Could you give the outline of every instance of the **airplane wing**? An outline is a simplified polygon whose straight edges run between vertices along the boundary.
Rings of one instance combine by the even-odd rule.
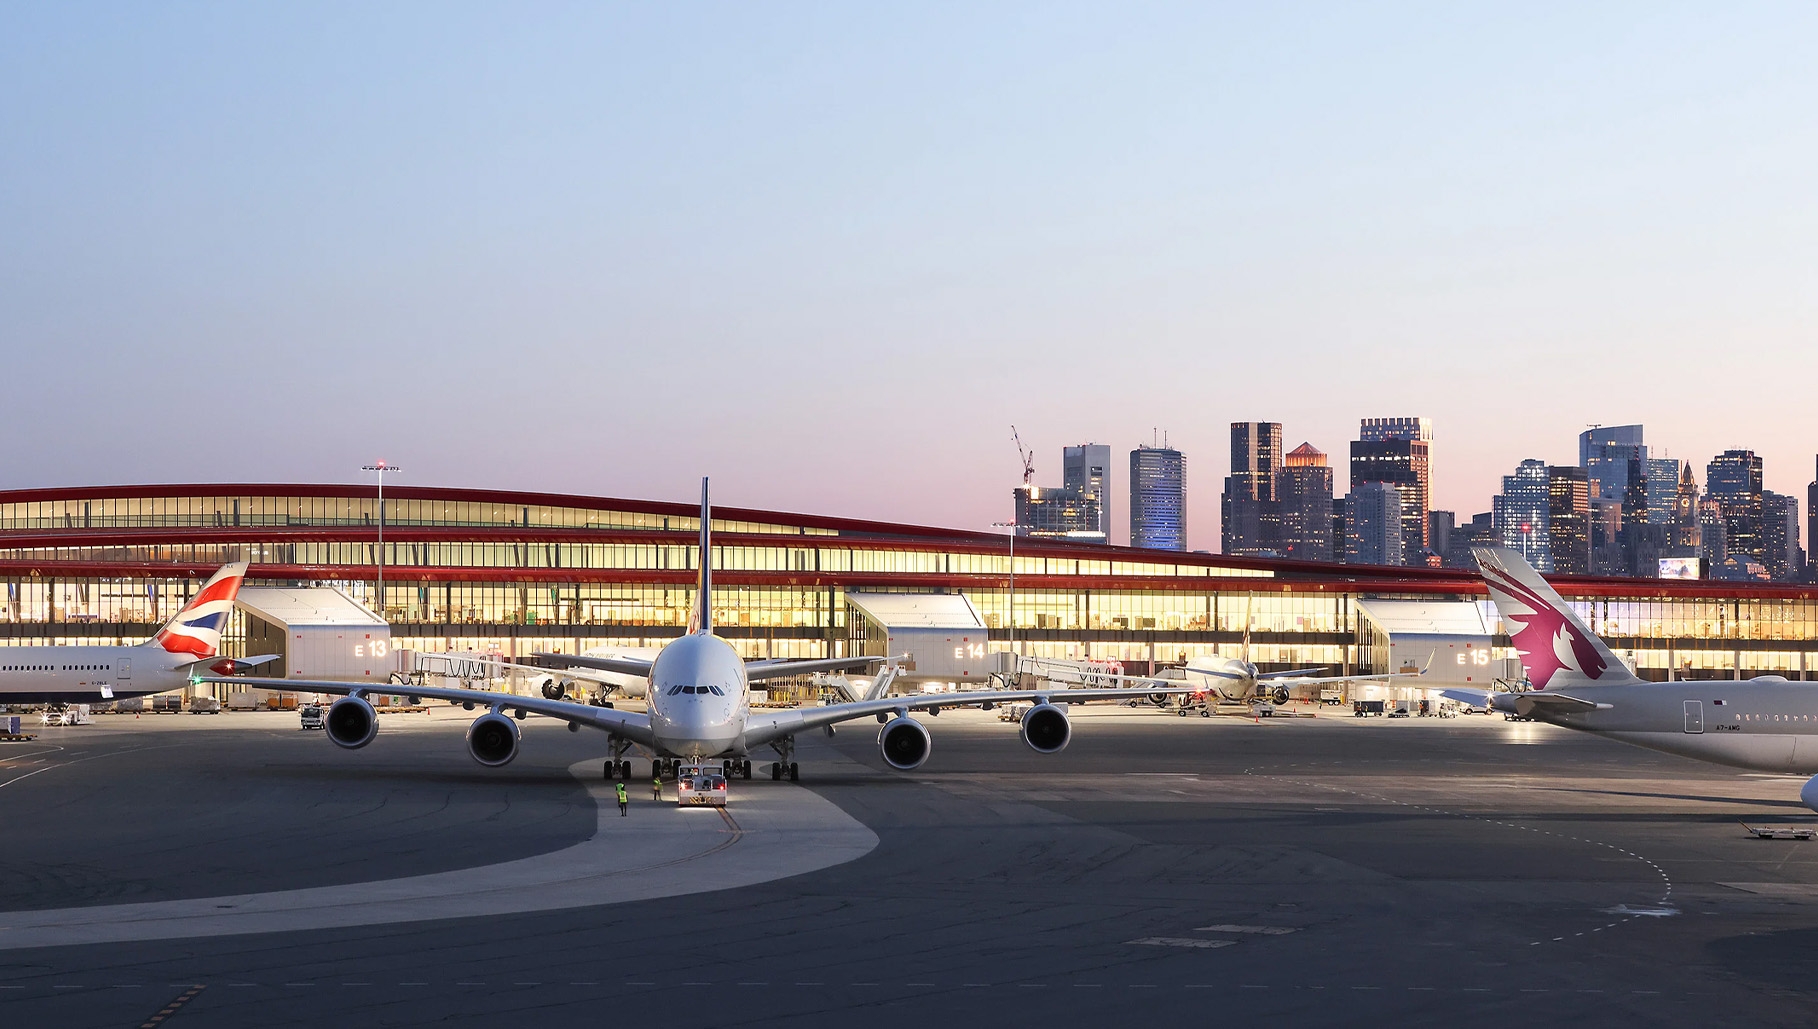
[[[1258,680],[1266,680],[1286,678],[1297,678],[1306,676],[1310,673],[1323,671],[1325,666],[1319,667],[1262,673],[1258,675]],[[1316,679],[1309,679],[1306,681],[1321,681]]]
[[[654,661],[632,658],[608,658],[538,652],[536,657],[561,663],[563,668],[520,666],[537,673],[549,673],[575,668],[582,668],[619,674],[648,677]]]
[[[748,663],[746,667],[747,680],[754,681],[818,672],[857,669],[889,659],[876,656],[865,656],[830,659],[804,660],[762,660]]]
[[[1038,703],[1060,703],[1112,699],[1133,699],[1156,693],[1193,693],[1197,689],[1176,682],[1170,687],[1159,689],[1106,688],[996,691],[981,691],[886,697],[825,706],[751,713],[746,724],[745,743],[752,747],[804,731],[855,719],[945,708],[990,705],[1022,701]]]
[[[564,701],[499,693],[490,691],[383,683],[364,683],[243,677],[199,677],[196,682],[225,683],[271,690],[316,692],[337,695],[367,694],[436,699],[509,711],[525,711],[608,732],[645,745],[654,744],[648,716],[638,712],[627,712]]]

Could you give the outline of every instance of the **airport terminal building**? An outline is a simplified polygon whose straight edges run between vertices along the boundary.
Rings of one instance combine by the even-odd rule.
[[[150,636],[223,562],[248,559],[253,588],[333,587],[389,624],[390,648],[420,652],[573,653],[597,645],[656,646],[684,632],[694,593],[699,510],[687,504],[522,492],[394,486],[385,495],[382,596],[379,503],[371,486],[237,484],[0,490],[0,644],[136,643]],[[1148,550],[1022,538],[1015,547],[1014,602],[1007,536],[803,514],[718,507],[714,527],[716,628],[750,657],[805,658],[881,652],[869,611],[904,610],[903,598],[925,593],[961,598],[975,613],[985,648],[1053,658],[1117,660],[1136,673],[1210,654],[1237,655],[1249,627],[1253,660],[1266,669],[1326,667],[1340,673],[1394,671],[1394,632],[1420,637],[1475,623],[1499,662],[1510,654],[1479,581],[1454,570],[1321,564]],[[1553,581],[1592,626],[1645,677],[1727,678],[1767,672],[1808,679],[1818,672],[1818,588],[1784,584],[1556,577]],[[227,653],[242,656],[265,628],[242,607],[227,630]],[[1458,615],[1464,604],[1487,613],[1479,623]]]

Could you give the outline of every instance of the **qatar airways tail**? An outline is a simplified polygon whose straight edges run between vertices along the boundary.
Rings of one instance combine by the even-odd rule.
[[[150,641],[134,646],[36,646],[0,648],[0,703],[89,703],[161,693],[183,687],[199,665],[220,675],[273,660],[276,655],[240,660],[219,657],[221,633],[245,577],[247,562],[234,562],[219,569],[196,594]]]

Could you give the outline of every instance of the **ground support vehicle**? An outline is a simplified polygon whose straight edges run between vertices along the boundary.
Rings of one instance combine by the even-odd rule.
[[[678,767],[677,777],[678,789],[678,806],[704,806],[725,807],[728,793],[728,780],[720,765],[703,765],[685,764]]]

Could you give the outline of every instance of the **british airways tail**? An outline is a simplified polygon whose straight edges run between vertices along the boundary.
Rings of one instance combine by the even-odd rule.
[[[248,562],[240,561],[223,566],[204,584],[202,588],[145,646],[157,647],[174,654],[186,655],[197,661],[212,658],[219,652],[222,630],[246,575]]]
[[[711,585],[712,558],[710,529],[711,521],[711,510],[708,478],[704,477],[702,483],[699,548],[699,574],[695,604],[690,616],[689,633],[710,633],[712,629]]]
[[[1574,689],[1587,686],[1632,684],[1640,681],[1578,617],[1555,590],[1517,552],[1505,547],[1475,548],[1480,572],[1526,669],[1529,681],[1536,690]]]

